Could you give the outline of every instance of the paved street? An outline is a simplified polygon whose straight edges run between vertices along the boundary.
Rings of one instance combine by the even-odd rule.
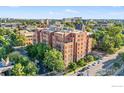
[[[96,63],[94,66],[93,63],[88,67],[90,68],[86,70],[81,72],[81,71],[76,72],[74,75],[79,75],[80,73],[85,76],[96,76],[96,73],[101,69],[108,69],[112,66],[114,61],[118,55],[119,52],[124,52],[124,47],[121,48],[121,49],[114,54],[110,55],[107,55],[102,58],[102,60],[99,60],[99,65],[96,61]]]
[[[23,49],[25,46],[20,46],[16,47],[13,47],[15,51],[17,51],[21,54],[25,56],[27,56],[27,52]]]
[[[124,76],[124,68],[122,71],[117,74],[117,76]]]

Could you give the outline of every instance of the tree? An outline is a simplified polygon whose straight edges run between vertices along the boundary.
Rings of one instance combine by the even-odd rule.
[[[68,67],[71,71],[75,71],[77,67],[77,66],[75,62],[71,62],[68,66]]]
[[[21,63],[17,63],[19,64],[15,64],[14,68],[12,70],[12,75],[19,76],[24,76],[25,75],[24,70],[24,66],[21,65]]]
[[[0,29],[0,42],[4,43],[6,45],[10,45],[11,43],[11,46],[18,46],[26,44],[25,43],[26,37],[22,35],[19,35],[19,33],[17,29]]]
[[[82,24],[82,19],[77,19],[75,23],[76,24]]]
[[[92,28],[88,26],[85,27],[85,28],[87,32],[92,32]]]
[[[45,67],[50,71],[54,71],[59,72],[63,71],[65,69],[63,59],[62,53],[54,49],[51,50],[47,51],[46,51],[43,62],[44,62]]]
[[[80,59],[77,63],[76,61],[77,65],[77,66],[81,67],[86,65],[86,64],[84,60],[85,59]]]
[[[18,63],[20,59],[22,56],[19,52],[13,52],[8,55],[8,56],[11,62]]]
[[[13,33],[10,35],[11,43],[13,46],[21,46],[25,45],[26,37],[25,36],[14,33]]]
[[[10,44],[9,40],[4,37],[5,36],[0,36],[0,42],[1,46],[9,46]]]
[[[33,62],[29,62],[25,68],[24,70],[27,76],[35,76],[36,75],[38,70],[36,66]]]
[[[112,54],[116,52],[116,49],[112,47],[108,49],[107,48],[107,53]]]
[[[12,46],[11,48],[9,40],[4,37],[5,36],[0,36],[0,59],[6,57],[8,53],[10,53],[12,50]]]
[[[24,56],[17,52],[13,52],[9,54],[9,57],[12,62],[14,62],[14,68],[12,70],[12,75],[28,75],[26,76],[32,75],[36,75],[38,71],[36,64],[29,60],[29,58]]]
[[[23,26],[27,26],[27,23],[25,22],[22,23]]]
[[[93,28],[96,23],[95,21],[91,21],[91,20],[87,22],[85,28],[87,32],[92,32],[93,30]]]
[[[12,32],[11,31],[10,29],[0,28],[0,34],[1,36],[8,35]]]
[[[92,39],[92,46],[94,49],[97,45],[97,43],[96,39]]]
[[[123,40],[123,36],[119,34],[115,35],[114,39],[113,37],[115,44],[114,48],[115,47],[116,48],[120,48],[121,44],[122,46]]]
[[[66,21],[65,26],[71,28],[75,28],[75,27],[74,23],[68,22],[67,23]]]
[[[46,44],[40,43],[38,44],[30,45],[26,46],[25,50],[26,50],[28,55],[32,61],[38,60],[39,61],[38,64],[37,64],[40,69],[39,68],[39,73],[44,72],[45,67],[44,69],[43,65],[44,66],[43,60],[45,55],[45,52],[50,50],[50,46],[49,48]]]
[[[88,62],[94,61],[94,56],[90,55],[86,55],[84,58],[85,61]]]
[[[115,25],[117,26],[111,26],[109,29],[108,27],[109,31],[110,32],[108,32],[111,37],[113,37],[113,41],[115,42],[114,48],[119,48],[122,43],[123,39],[122,41],[122,27]]]
[[[103,42],[101,45],[103,45],[100,47],[104,50],[102,51],[107,51],[108,52],[113,48],[114,48],[115,43],[112,38],[108,35],[106,35],[105,37],[104,35]]]
[[[51,50],[50,49],[46,44],[37,44],[33,45],[29,45],[25,47],[27,48],[25,49],[27,52],[29,57],[33,58],[31,59],[36,59],[40,61],[42,61],[44,57],[44,55],[47,50]]]
[[[3,59],[6,55],[6,51],[4,47],[0,47],[0,61],[2,57]]]
[[[22,35],[16,35],[16,42],[15,40],[16,44],[15,42],[16,46],[21,46],[25,45],[26,39],[26,37]]]
[[[51,49],[48,45],[44,44],[38,44],[36,48],[38,52],[37,51],[37,55],[36,58],[41,61],[43,60],[45,56],[45,52],[51,50]]]
[[[112,25],[106,28],[103,28],[103,27],[97,31],[93,33],[92,38],[93,36],[94,41],[93,39],[94,43],[94,48],[95,48],[102,51],[106,52],[110,54],[115,52],[115,51],[121,47],[122,44],[123,46],[123,40],[124,36],[122,34],[122,27],[119,25]]]
[[[25,49],[27,52],[28,56],[32,58],[36,58],[37,54],[38,54],[37,47],[36,45],[30,45],[26,46],[26,49]]]

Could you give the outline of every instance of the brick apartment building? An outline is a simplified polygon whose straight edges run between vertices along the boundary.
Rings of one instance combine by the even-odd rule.
[[[22,35],[26,37],[25,45],[33,44],[34,40],[33,42],[34,38],[34,32],[30,32],[26,30],[21,30],[20,33],[20,35]]]
[[[90,38],[90,36],[87,32],[83,31],[76,30],[70,31],[63,31],[65,30],[59,31],[54,31],[47,29],[39,29],[41,30],[37,30],[35,33],[35,42],[38,43],[43,43],[47,44],[53,48],[54,48],[62,52],[64,60],[65,66],[69,66],[67,65],[71,62],[75,62],[79,60],[85,56],[86,54],[91,52],[92,46],[92,38]]]

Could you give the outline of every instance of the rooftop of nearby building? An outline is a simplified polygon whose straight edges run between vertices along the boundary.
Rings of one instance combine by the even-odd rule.
[[[51,25],[47,28],[38,28],[38,30],[42,30],[46,31],[44,30],[51,32],[56,32],[54,31],[59,32],[73,32],[74,31],[76,32],[79,31],[77,32],[81,31],[80,32],[84,30],[78,30],[73,28],[65,27],[62,25]]]
[[[24,30],[20,30],[20,34],[27,36],[31,36],[35,33],[30,31]]]

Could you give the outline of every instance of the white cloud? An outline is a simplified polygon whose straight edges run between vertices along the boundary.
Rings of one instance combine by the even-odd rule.
[[[65,12],[70,13],[77,13],[75,14],[80,13],[79,11],[68,9],[66,9]]]

